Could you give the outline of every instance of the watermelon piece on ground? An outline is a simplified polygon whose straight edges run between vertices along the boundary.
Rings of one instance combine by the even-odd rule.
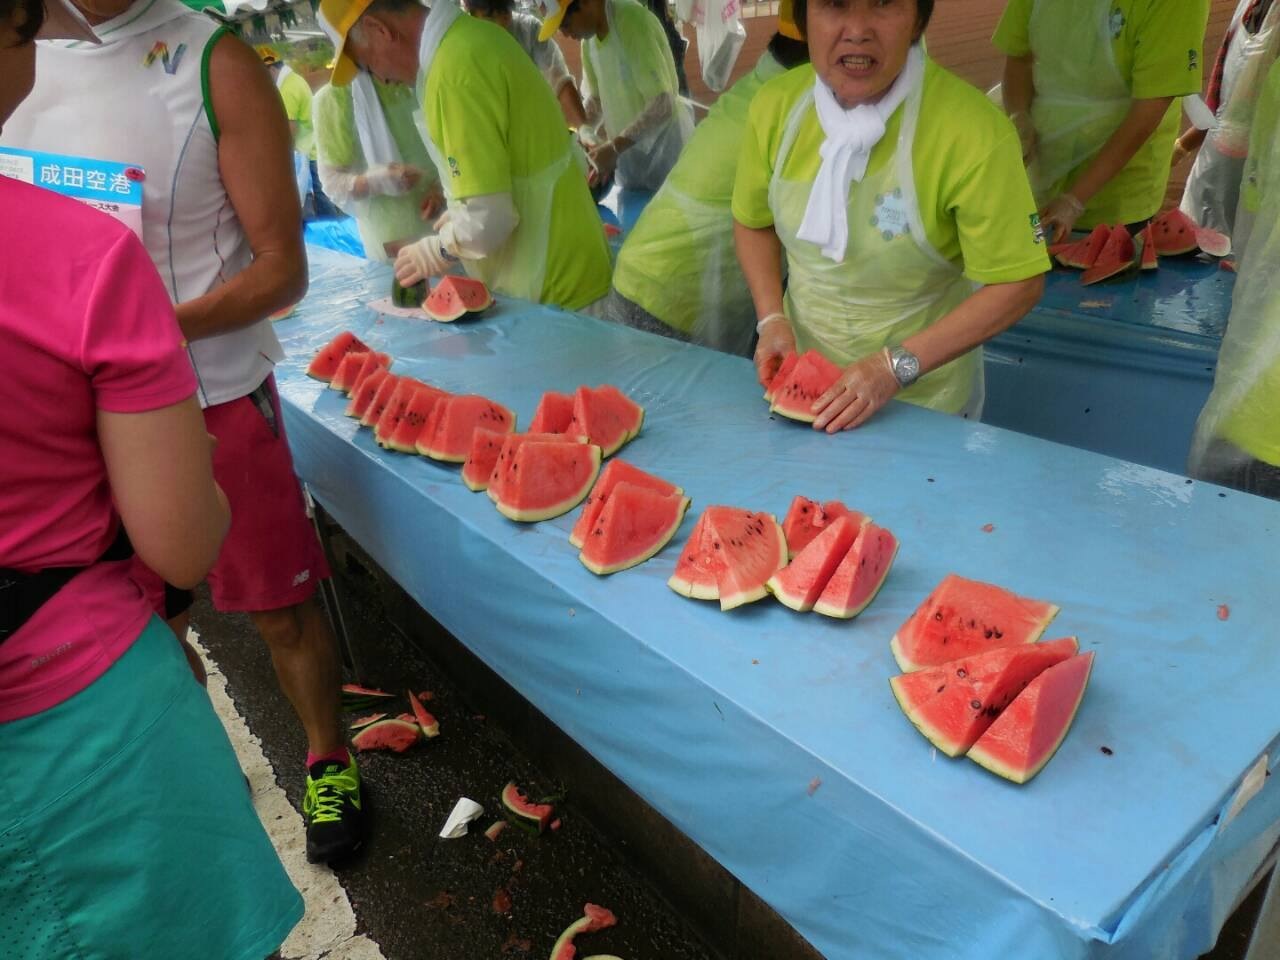
[[[768,594],[767,582],[787,561],[786,543],[780,526],[772,514],[742,511],[736,516],[720,514],[712,517],[712,529],[725,556],[725,566],[717,573],[717,588],[721,610],[729,610],[761,599]]]
[[[458,395],[438,400],[416,444],[418,452],[433,459],[447,462],[464,463],[471,450],[473,433],[478,428],[509,433],[515,430],[516,418],[510,410],[480,395]]]
[[[388,406],[402,377],[390,373],[386,378],[381,381],[377,391],[369,405],[365,409],[360,421],[362,427],[374,427]]]
[[[846,516],[840,516],[828,525],[801,550],[788,565],[771,576],[767,583],[768,588],[781,603],[798,612],[810,611],[839,565],[853,545],[860,529]]]
[[[1141,270],[1158,270],[1158,255],[1151,224],[1148,223],[1135,241],[1139,251]]]
[[[948,662],[939,666],[893,677],[890,684],[896,699],[909,720],[944,754],[955,757],[966,752],[1015,698],[1043,671],[1074,656],[1079,649],[1075,637],[994,649]]]
[[[825,391],[838,379],[842,372],[841,368],[827,359],[816,350],[809,350],[799,357],[785,380],[775,379],[774,394],[770,410],[793,420],[811,423],[817,418],[811,407]]]
[[[999,586],[948,574],[899,629],[891,641],[891,651],[903,672],[910,672],[1000,647],[1012,646],[1037,641],[1059,610],[1055,604],[1021,597]]]
[[[1161,256],[1176,256],[1195,252],[1200,248],[1196,238],[1196,231],[1200,228],[1193,220],[1179,209],[1173,208],[1161,213],[1150,221],[1157,252]]]
[[[414,720],[419,727],[423,736],[427,738],[433,738],[439,735],[439,724],[436,718],[425,708],[416,694],[411,690],[406,693],[411,708]]]
[[[408,403],[386,444],[387,448],[409,454],[417,453],[416,442],[436,404],[451,394],[429,385],[420,383],[415,387]]]
[[[575,393],[573,417],[565,434],[585,436],[589,443],[600,446],[603,456],[607,457],[618,451],[632,436],[632,428],[638,428],[632,403],[627,399],[628,406],[621,405],[616,398],[581,385]]]
[[[1112,228],[1111,235],[1093,265],[1086,269],[1081,279],[1082,285],[1091,285],[1123,274],[1134,266],[1136,247],[1132,236],[1123,224]]]
[[[500,801],[505,810],[519,823],[536,828],[539,833],[543,832],[554,816],[554,807],[550,804],[532,802],[523,790],[512,781],[505,786],[500,796]]]
[[[330,380],[336,372],[340,362],[346,354],[356,352],[367,352],[371,349],[356,337],[351,331],[343,331],[318,351],[306,370],[307,375],[326,382]]]
[[[682,488],[637,468],[622,460],[611,460],[603,469],[584,504],[583,511],[570,534],[570,543],[581,550],[588,534],[595,528],[595,523],[615,486],[624,482],[654,490],[664,495],[683,494]]]
[[[1069,268],[1085,270],[1094,265],[1110,237],[1111,229],[1105,225],[1097,225],[1086,239],[1050,248],[1050,253],[1055,256],[1060,264]]]
[[[411,377],[405,376],[400,378],[382,414],[373,426],[375,441],[380,445],[387,446],[391,438],[404,416],[409,404],[419,388],[427,385]]]
[[[448,274],[441,279],[422,303],[423,310],[434,320],[441,322],[451,322],[467,314],[480,312],[492,305],[493,299],[484,283],[478,280]]]
[[[776,386],[784,382],[790,374],[799,358],[798,354],[794,350],[785,356],[767,386],[763,398],[771,403],[776,393]]]
[[[1197,227],[1194,234],[1197,244],[1201,251],[1213,257],[1218,258],[1226,257],[1231,253],[1232,245],[1230,238],[1221,232],[1209,228]]]
[[[650,487],[623,481],[612,487],[602,509],[598,513],[579,555],[580,561],[593,573],[603,576],[639,565],[658,553],[671,539],[678,529],[691,501],[680,493],[664,493]]]
[[[536,522],[560,516],[577,506],[588,494],[598,475],[601,461],[601,449],[595,444],[584,444],[568,438],[555,441],[527,441],[519,445],[508,463],[503,464],[505,470],[495,502],[498,510],[509,519],[520,522]]]
[[[848,516],[857,528],[867,518],[859,512],[850,510],[842,502],[834,500],[821,504],[797,494],[793,499],[783,523],[783,531],[787,543],[789,556],[794,557],[829,525],[842,516]]]
[[[831,577],[813,607],[816,613],[835,618],[849,619],[858,615],[870,604],[883,584],[895,558],[899,545],[896,537],[888,530],[866,520],[861,527],[856,540]]]
[[[966,756],[991,772],[1019,784],[1027,782],[1041,771],[1064,741],[1081,703],[1091,674],[1094,654],[1090,651],[1050,667],[1037,676],[1003,712],[970,749]]]
[[[353,731],[361,729],[388,716],[386,712],[378,712],[350,720],[350,727]]]
[[[569,427],[573,419],[574,403],[574,396],[553,391],[548,391],[543,394],[528,429],[529,433],[564,433]]]
[[[328,383],[328,388],[348,393],[353,385],[357,376],[368,358],[368,352],[357,352],[346,353],[341,359],[335,372]]]
[[[717,539],[711,519],[714,511],[731,511],[737,508],[719,507],[708,507],[700,516],[677,562],[676,568],[667,585],[678,594],[696,599],[715,600],[719,598],[718,577],[724,566],[723,552],[716,548]]]
[[[394,718],[374,722],[359,731],[352,737],[352,743],[358,751],[389,750],[399,753],[404,753],[421,739],[421,732],[417,724]]]
[[[362,355],[363,361],[347,388],[348,397],[354,395],[367,376],[377,369],[384,369],[389,371],[392,365],[392,359],[390,355],[374,351]]]
[[[617,920],[611,911],[588,902],[584,907],[584,916],[566,929],[557,940],[550,956],[550,960],[573,960],[578,955],[573,942],[576,936],[599,931],[615,925]]]

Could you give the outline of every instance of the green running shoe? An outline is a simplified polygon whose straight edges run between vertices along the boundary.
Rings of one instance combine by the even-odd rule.
[[[308,774],[303,809],[307,832],[306,850],[308,862],[331,864],[349,857],[362,846],[365,836],[364,807],[359,773],[354,759],[348,753],[349,763],[345,768],[332,761],[321,761],[311,767]]]

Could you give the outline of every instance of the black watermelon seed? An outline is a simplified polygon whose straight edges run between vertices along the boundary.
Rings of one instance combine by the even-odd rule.
[[[1113,750],[1105,745],[1100,747],[1101,752],[1105,755],[1109,756],[1113,755]]]

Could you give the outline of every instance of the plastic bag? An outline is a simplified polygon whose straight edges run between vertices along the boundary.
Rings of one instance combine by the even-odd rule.
[[[1243,158],[1249,147],[1250,132],[1260,93],[1272,65],[1280,54],[1280,3],[1274,3],[1268,12],[1258,31],[1246,41],[1240,55],[1242,63],[1229,100],[1220,107],[1217,126],[1212,134],[1214,146],[1226,157]]]
[[[720,92],[727,86],[734,66],[747,38],[747,33],[741,22],[741,11],[740,0],[698,0],[695,10],[695,20],[702,77],[705,84],[713,91]]]

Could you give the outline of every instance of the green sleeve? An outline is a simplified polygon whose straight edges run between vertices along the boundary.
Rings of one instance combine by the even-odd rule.
[[[1010,0],[998,24],[993,37],[993,44],[1007,56],[1022,57],[1030,54],[1029,25],[1033,0]]]
[[[749,109],[738,161],[732,199],[733,218],[747,227],[759,229],[770,226],[774,223],[773,213],[769,203],[769,186],[772,176],[774,118],[778,115],[771,97],[756,95]]]
[[[358,144],[354,123],[351,95],[348,87],[336,88],[327,84],[315,93],[313,100],[313,116],[319,162],[331,167],[344,168],[364,165],[362,153]]]
[[[291,74],[282,86],[280,93],[285,104],[288,119],[303,125],[309,124],[311,120],[311,94],[305,80],[296,74]]]
[[[433,102],[430,132],[446,167],[440,171],[447,193],[455,199],[512,191],[512,175],[508,140],[509,112],[505,90],[480,78],[463,77],[442,80]]]
[[[1151,0],[1147,4],[1141,21],[1131,35],[1134,46],[1131,88],[1134,99],[1150,99],[1198,94],[1201,89],[1203,74],[1203,44],[1210,5],[1209,0]]]

